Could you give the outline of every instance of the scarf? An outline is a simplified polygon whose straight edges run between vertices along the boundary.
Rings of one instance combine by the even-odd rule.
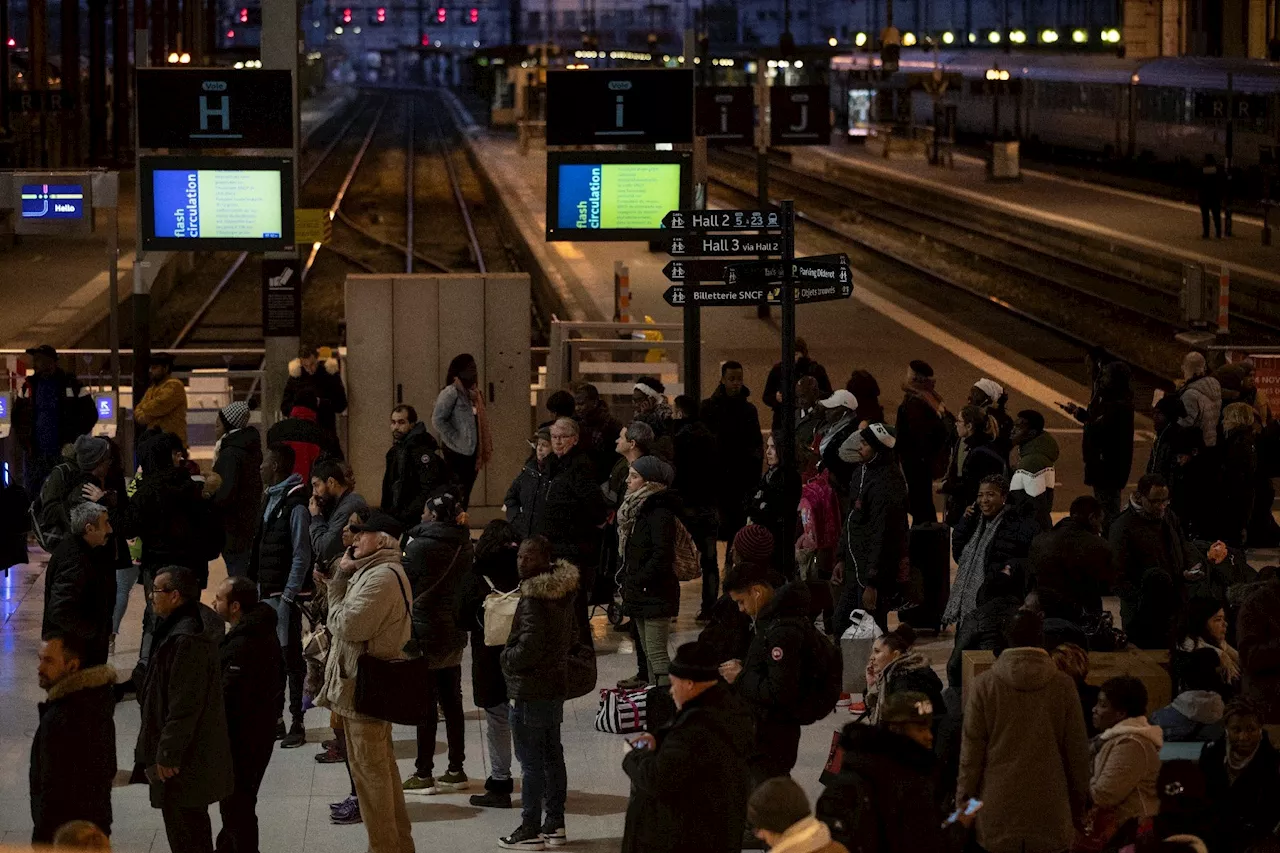
[[[396,566],[402,566],[402,552],[397,546],[392,548],[381,548],[372,553],[365,556],[356,558],[350,561],[354,566],[351,573],[352,577],[371,567],[390,564]]]
[[[935,391],[935,382],[933,378],[916,377],[902,386],[904,394],[917,396],[930,405],[934,412],[940,414],[943,407],[943,398]]]
[[[665,490],[666,486],[659,483],[646,481],[640,488],[626,494],[617,512],[618,553],[621,559],[625,562],[627,543],[634,528],[639,509],[647,498],[654,494]]]
[[[988,551],[1007,509],[1003,509],[994,519],[981,518],[975,531],[964,548],[958,563],[956,580],[942,618],[943,625],[957,624],[977,607],[977,595],[984,581]]]
[[[477,436],[476,469],[478,473],[493,457],[493,443],[484,400],[484,395],[476,389],[469,393],[475,409],[477,424]]]

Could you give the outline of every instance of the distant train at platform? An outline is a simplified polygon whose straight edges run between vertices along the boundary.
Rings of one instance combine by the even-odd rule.
[[[1229,112],[1234,116],[1233,163],[1246,169],[1271,159],[1280,140],[1280,64],[1267,61],[1194,57],[1131,59],[1093,55],[1043,55],[943,51],[936,53],[904,50],[897,73],[884,74],[875,55],[859,53],[834,57],[831,78],[837,117],[852,137],[867,136],[877,124],[936,126],[961,138],[990,138],[995,130],[1001,138],[1020,139],[1035,146],[1102,158],[1131,158],[1158,163],[1198,163],[1207,152],[1224,157]]]

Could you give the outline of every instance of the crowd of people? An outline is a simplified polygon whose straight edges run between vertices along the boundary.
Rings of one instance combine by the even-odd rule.
[[[304,746],[306,709],[328,708],[332,732],[315,761],[346,767],[351,795],[331,807],[334,824],[364,824],[372,853],[414,850],[404,793],[449,794],[468,791],[463,701],[469,645],[471,699],[483,712],[489,771],[473,807],[513,808],[515,757],[520,763],[519,826],[496,841],[501,849],[540,850],[567,845],[564,703],[596,691],[591,609],[612,606],[632,641],[638,671],[615,688],[647,697],[647,730],[629,739],[621,770],[631,783],[623,851],[987,851],[991,853],[1184,850],[1260,853],[1280,846],[1280,757],[1266,728],[1280,724],[1280,578],[1249,566],[1243,548],[1280,543],[1270,510],[1280,431],[1246,361],[1212,371],[1196,352],[1182,363],[1183,383],[1156,402],[1151,454],[1133,492],[1135,408],[1128,367],[1095,352],[1090,403],[1063,409],[1083,426],[1085,495],[1056,508],[1060,449],[1040,410],[1007,411],[1008,393],[993,379],[978,376],[957,413],[948,408],[926,361],[907,364],[897,414],[890,423],[876,378],[860,368],[838,389],[802,340],[796,343],[796,411],[783,410],[779,364],[765,383],[773,429],[763,430],[740,363],[728,361],[710,398],[669,397],[656,377],[635,383],[629,419],[619,420],[592,384],[557,390],[504,499],[505,513],[473,540],[468,510],[472,485],[493,454],[475,358],[453,358],[427,424],[408,403],[394,407],[377,508],[360,493],[334,428],[347,400],[338,370],[307,348],[293,365],[280,420],[262,437],[241,401],[219,411],[213,470],[205,475],[187,458],[185,404],[175,405],[170,365],[158,365],[139,409],[138,467],[110,439],[93,437],[77,386],[40,347],[22,422],[36,530],[49,555],[39,676],[47,695],[31,752],[31,797],[36,843],[84,821],[109,835],[116,759],[113,707],[136,693],[142,717],[132,780],[149,786],[174,851],[257,851],[256,798],[274,749]],[[851,686],[841,663],[841,638],[874,634],[859,713],[837,736],[814,808],[793,779],[804,727],[827,718]],[[1089,685],[1089,653],[1129,647],[1168,652],[1173,702],[1151,709],[1148,685],[1128,675]],[[108,665],[134,583],[147,592],[139,661],[127,674]],[[943,680],[917,645],[917,632],[954,629],[956,642]],[[672,646],[683,582],[696,584],[698,638]],[[398,774],[391,723],[417,726],[413,773]],[[995,651],[995,665],[965,684],[964,651]],[[1197,760],[1161,761],[1161,749],[1171,743],[1204,743]],[[228,572],[204,605],[210,562],[222,556]],[[794,419],[794,454],[779,450],[785,418]],[[434,749],[441,716],[448,750],[438,767]],[[1120,597],[1119,625],[1102,606],[1110,594]],[[215,840],[208,812],[218,802],[223,826]]]

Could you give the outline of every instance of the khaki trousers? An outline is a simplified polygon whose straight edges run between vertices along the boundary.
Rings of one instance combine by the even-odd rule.
[[[346,734],[349,766],[352,773],[369,842],[369,853],[414,853],[415,849],[393,748],[391,723],[380,721],[363,721],[347,718],[343,722]]]

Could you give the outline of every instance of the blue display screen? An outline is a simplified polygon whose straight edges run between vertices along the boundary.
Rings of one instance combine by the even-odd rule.
[[[83,186],[76,184],[63,185],[53,184],[23,184],[21,191],[21,218],[42,220],[59,219],[83,219],[85,214]]]
[[[10,414],[9,409],[9,398],[7,394],[3,395],[0,395],[0,421],[8,420]]]
[[[111,420],[115,418],[114,407],[114,398],[110,395],[99,395],[95,397],[95,404],[99,420]]]

